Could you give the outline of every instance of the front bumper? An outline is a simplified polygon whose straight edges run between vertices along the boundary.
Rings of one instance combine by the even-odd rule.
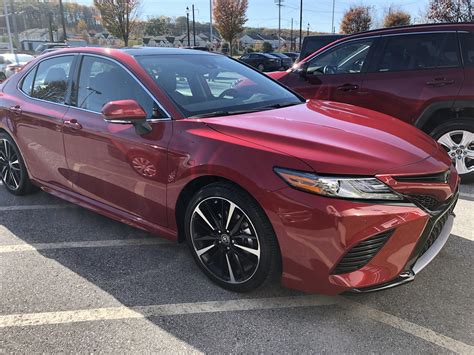
[[[302,192],[289,188],[285,188],[275,193],[275,199],[272,203],[273,212],[270,217],[279,241],[283,263],[282,284],[287,287],[310,293],[320,293],[332,295],[348,291],[360,293],[382,290],[409,282],[439,253],[449,237],[454,217],[453,212],[458,196],[457,192],[437,213],[430,213],[410,204],[379,204],[327,198]],[[361,242],[388,231],[394,232],[381,249],[366,265],[355,271],[336,275],[334,269],[351,248]],[[441,228],[436,224],[442,219],[445,219]],[[437,234],[435,240],[429,240],[433,233]],[[426,251],[427,242],[430,244]]]

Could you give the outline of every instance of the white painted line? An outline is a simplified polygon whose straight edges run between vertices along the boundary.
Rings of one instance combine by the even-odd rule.
[[[74,208],[78,207],[78,206],[71,204],[53,204],[49,205],[24,205],[10,206],[6,206],[0,207],[0,212],[3,211],[17,211],[32,210],[53,209]]]
[[[70,242],[45,243],[29,244],[0,245],[0,253],[22,252],[29,251],[35,251],[55,249],[84,248],[114,247],[129,246],[153,245],[162,244],[168,244],[172,245],[169,241],[156,237],[158,238],[134,239],[112,240],[80,241]]]
[[[339,305],[343,307],[350,312],[361,317],[366,317],[385,324],[403,331],[407,333],[456,353],[463,354],[474,354],[474,347],[434,331],[430,329],[416,324],[398,317],[353,301],[343,297]]]
[[[96,321],[144,318],[154,316],[161,316],[224,312],[287,308],[319,306],[331,305],[336,303],[336,298],[332,297],[320,296],[315,296],[285,297],[220,301],[144,306],[134,307],[130,308],[126,307],[117,307],[77,310],[68,311],[22,314],[4,315],[0,316],[0,328],[72,323],[91,321]]]

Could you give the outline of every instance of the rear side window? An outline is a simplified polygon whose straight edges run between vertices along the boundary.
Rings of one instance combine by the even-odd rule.
[[[35,77],[31,96],[40,99],[51,102],[64,104],[65,102],[68,80],[69,78],[73,60],[73,56],[61,56],[42,61],[38,66]]]
[[[30,96],[31,96],[31,94],[33,86],[33,82],[36,71],[36,68],[35,68],[29,72],[24,78],[21,85],[20,89],[26,94]]]
[[[460,33],[461,44],[462,48],[464,64],[466,66],[473,67],[474,65],[474,33]]]
[[[461,64],[456,33],[438,33],[434,34],[427,34],[405,35],[395,36],[387,38],[383,54],[376,68],[376,71],[383,72],[418,70],[440,68],[457,67]]]

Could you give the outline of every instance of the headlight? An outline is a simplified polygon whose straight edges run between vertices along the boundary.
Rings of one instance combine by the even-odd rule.
[[[353,199],[399,200],[403,200],[403,197],[395,193],[385,184],[375,178],[358,178],[336,177],[320,176],[313,173],[290,170],[281,168],[275,168],[275,172],[286,182],[291,186],[295,188],[316,194],[326,196]]]

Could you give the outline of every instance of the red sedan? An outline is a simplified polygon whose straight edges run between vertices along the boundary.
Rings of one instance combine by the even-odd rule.
[[[388,116],[348,104],[305,100],[259,72],[225,56],[182,49],[74,49],[58,51],[36,59],[0,86],[0,172],[4,187],[13,194],[24,195],[38,188],[115,219],[176,241],[187,241],[197,263],[208,277],[223,287],[235,291],[249,291],[274,278],[280,278],[285,286],[308,292],[335,294],[345,291],[365,292],[387,288],[409,281],[436,256],[447,240],[453,223],[453,209],[457,201],[459,178],[446,152],[431,138],[415,128]]]

